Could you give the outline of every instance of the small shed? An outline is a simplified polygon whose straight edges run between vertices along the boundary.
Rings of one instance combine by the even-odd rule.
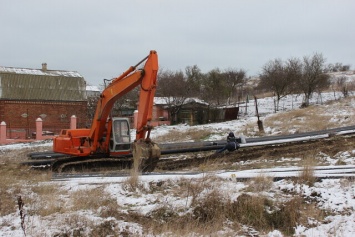
[[[181,99],[177,98],[161,97],[155,97],[154,99],[153,118],[158,118],[163,121],[169,121],[174,124],[175,123],[186,123],[191,125],[202,124],[207,123],[208,119],[208,103],[200,99],[196,98],[185,98]],[[175,109],[178,105],[180,108],[174,118],[170,118],[169,109]],[[180,101],[177,104],[176,101]]]
[[[209,104],[206,102],[200,99],[196,98],[187,98],[184,102],[184,103],[181,109],[177,115],[177,122],[180,123],[185,123],[191,125],[193,125],[204,124],[208,122],[208,110]]]

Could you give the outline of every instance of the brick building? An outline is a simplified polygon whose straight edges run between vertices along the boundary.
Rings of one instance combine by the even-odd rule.
[[[0,122],[4,121],[7,125],[7,137],[12,138],[28,138],[35,130],[35,120],[40,117],[43,121],[43,130],[52,132],[56,134],[63,128],[69,128],[70,124],[70,117],[75,114],[78,119],[78,127],[86,127],[87,100],[86,93],[86,83],[83,77],[77,72],[73,71],[51,70],[47,70],[47,66],[44,62],[41,69],[33,69],[6,67],[0,66]]]

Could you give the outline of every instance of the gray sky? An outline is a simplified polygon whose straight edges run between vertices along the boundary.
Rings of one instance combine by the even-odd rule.
[[[88,0],[0,0],[0,65],[11,67],[40,68],[43,62],[48,63],[48,69],[68,70],[79,71],[90,85],[100,85],[103,79],[118,76],[130,66],[135,64],[147,55],[152,48],[158,52],[160,68],[172,70],[185,70],[186,66],[197,65],[204,73],[218,67],[222,70],[229,68],[246,69],[248,77],[259,74],[263,65],[270,60],[277,58],[285,60],[292,57],[310,56],[317,52],[322,54],[327,59],[326,63],[337,63],[350,64],[353,70],[355,66],[355,1],[351,0],[258,0],[145,0],[102,0],[98,1]]]

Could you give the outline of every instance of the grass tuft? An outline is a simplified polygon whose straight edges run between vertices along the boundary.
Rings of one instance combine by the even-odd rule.
[[[254,192],[260,192],[267,191],[271,189],[273,185],[273,178],[262,173],[253,178],[248,182],[249,186],[248,185],[247,191]]]
[[[111,212],[116,209],[116,211],[119,207],[116,200],[113,198],[111,198],[109,194],[104,191],[104,187],[99,187],[97,188],[80,190],[76,191],[71,194],[71,199],[73,203],[72,210],[91,210],[99,212],[102,210],[102,207],[108,207]]]
[[[303,167],[298,177],[298,182],[301,183],[305,184],[309,186],[313,186],[316,181],[317,181],[317,177],[315,176],[314,167],[316,163],[315,159],[312,157],[306,157],[303,161]]]

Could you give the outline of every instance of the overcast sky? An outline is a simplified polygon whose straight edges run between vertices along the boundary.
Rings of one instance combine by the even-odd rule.
[[[322,52],[328,63],[341,62],[355,68],[355,0],[288,0],[144,0],[102,0],[98,1],[88,0],[0,0],[0,66],[32,68],[41,68],[41,63],[46,62],[50,70],[68,70],[78,71],[90,85],[102,85],[102,80],[118,76],[130,66],[134,65],[147,55],[152,48],[158,52],[160,68],[172,70],[184,70],[188,66],[197,65],[204,73],[216,68],[223,70],[230,68],[246,70],[248,76],[259,75],[263,65],[270,60],[278,58],[285,60],[292,57],[300,58]]]

